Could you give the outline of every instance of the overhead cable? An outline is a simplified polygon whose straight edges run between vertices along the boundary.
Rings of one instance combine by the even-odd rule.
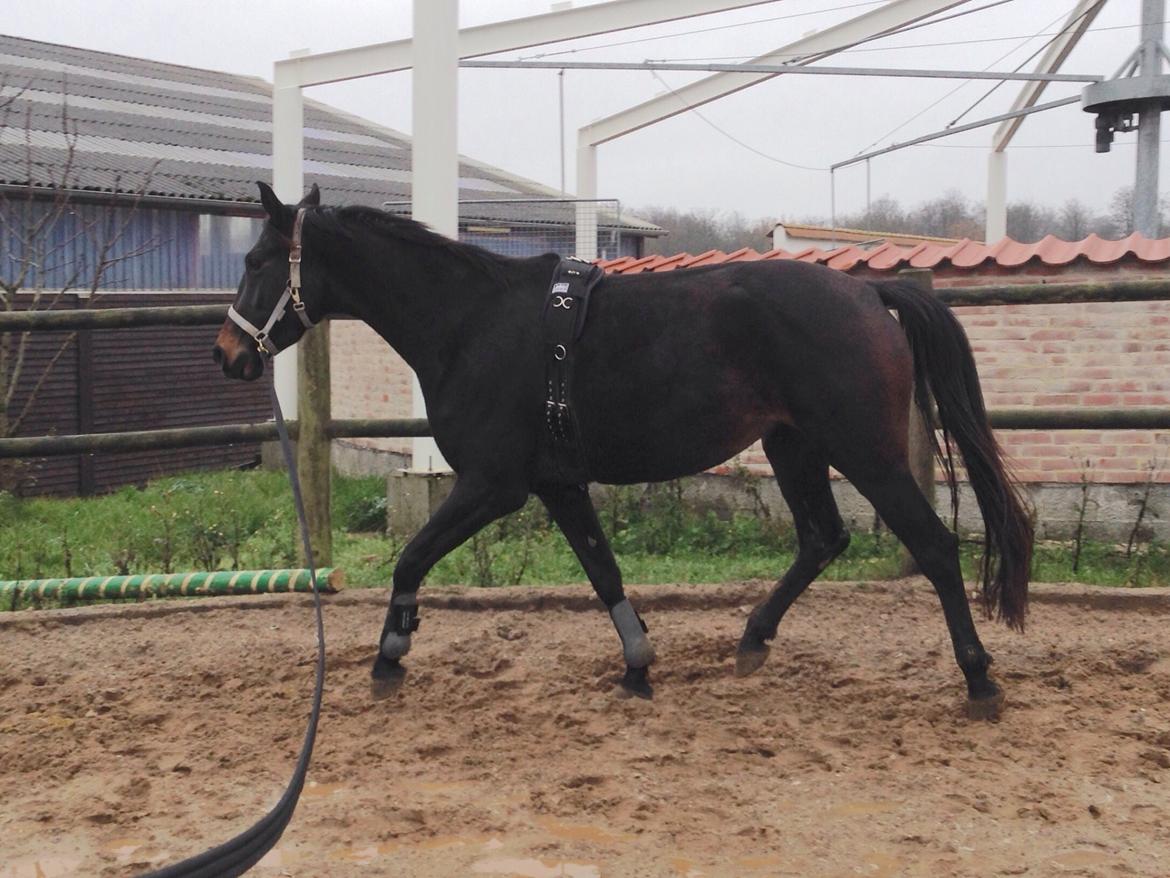
[[[810,166],[792,162],[764,152],[738,138],[716,124],[694,106],[690,104],[655,71],[651,70],[652,75],[686,107],[688,111],[725,137],[745,149],[765,159],[784,166],[796,169],[821,172],[829,170],[828,166]]]
[[[708,27],[666,34],[650,36],[579,48],[571,48],[548,52],[538,53],[526,56],[520,56],[520,60],[536,60],[566,54],[573,54],[577,52],[618,47],[679,37],[708,33],[735,28],[805,17],[881,4],[886,0],[863,0],[860,2],[803,12]]]
[[[1067,35],[1088,15],[1100,9],[1105,0],[1099,0],[1085,10],[1060,31],[1045,42],[1034,52],[1022,61],[1013,69],[1013,73],[1018,72],[1059,39]],[[1003,85],[1007,80],[1002,80],[991,87],[979,98],[945,126],[948,128],[956,124],[960,121]]]
[[[968,82],[963,82],[949,90],[940,97],[933,101],[911,116],[864,147],[858,150],[855,156],[867,152],[877,145],[912,123],[968,85]],[[1013,47],[990,63],[984,70],[989,70],[1020,49],[1023,44]],[[1041,29],[1041,33],[1047,30],[1064,17],[1066,13],[1062,14]],[[1023,38],[1025,42],[1037,38],[1037,33]]]

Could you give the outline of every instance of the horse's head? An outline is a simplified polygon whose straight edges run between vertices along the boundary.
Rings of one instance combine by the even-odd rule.
[[[308,297],[301,294],[300,257],[302,211],[317,207],[321,200],[316,184],[296,207],[284,205],[269,186],[262,182],[258,186],[268,219],[259,238],[245,257],[245,267],[231,311],[216,339],[212,355],[228,377],[251,381],[263,375],[265,358],[296,343],[308,328],[323,316],[319,290],[311,283]]]

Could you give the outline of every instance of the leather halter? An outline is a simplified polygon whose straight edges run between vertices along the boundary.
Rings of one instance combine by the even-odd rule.
[[[301,278],[300,274],[302,247],[301,242],[304,218],[307,209],[302,207],[298,209],[294,224],[289,259],[289,279],[281,296],[274,307],[263,328],[259,328],[236,310],[234,304],[228,308],[228,317],[255,340],[261,354],[271,357],[281,350],[269,339],[269,332],[285,315],[288,302],[292,300],[292,308],[305,328],[310,329],[316,324],[308,317],[305,305],[301,298]]]

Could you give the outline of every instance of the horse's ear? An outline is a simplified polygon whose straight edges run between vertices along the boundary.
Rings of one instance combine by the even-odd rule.
[[[299,206],[304,207],[318,207],[320,204],[320,191],[318,186],[315,182],[309,191],[300,202]]]
[[[262,181],[257,181],[257,185],[259,189],[262,204],[271,219],[275,222],[283,219],[285,213],[285,209],[283,204],[270,186]]]
[[[291,235],[294,222],[295,211],[282,203],[271,187],[262,181],[258,181],[262,204],[269,217],[269,221],[276,230],[286,237]]]

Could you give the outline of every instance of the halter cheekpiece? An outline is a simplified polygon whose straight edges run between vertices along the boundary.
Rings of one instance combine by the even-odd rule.
[[[289,259],[289,278],[284,290],[263,327],[258,329],[254,324],[237,311],[233,305],[228,308],[228,317],[255,340],[261,354],[271,357],[281,350],[269,338],[270,331],[285,315],[288,302],[292,301],[292,309],[306,329],[312,328],[314,324],[307,314],[305,304],[301,298],[301,277],[300,273],[302,250],[301,240],[304,219],[307,209],[302,207],[298,209],[294,223]]]

